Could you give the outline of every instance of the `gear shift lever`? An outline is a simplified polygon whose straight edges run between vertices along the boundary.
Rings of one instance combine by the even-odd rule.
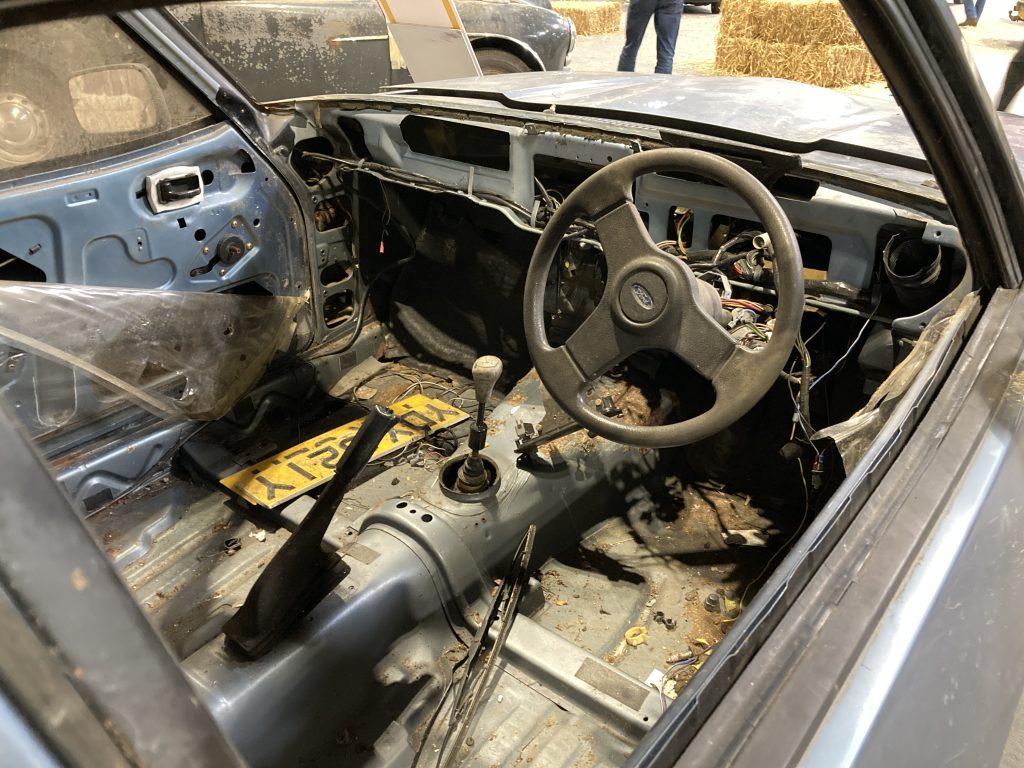
[[[487,489],[491,482],[479,453],[486,445],[487,425],[485,420],[486,406],[502,373],[503,367],[501,360],[494,356],[482,356],[475,361],[472,367],[472,374],[478,407],[475,421],[470,430],[469,442],[470,454],[460,467],[457,475],[456,484],[458,490],[463,493],[478,493]]]

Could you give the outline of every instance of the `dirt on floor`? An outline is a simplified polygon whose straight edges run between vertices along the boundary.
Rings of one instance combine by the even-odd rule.
[[[650,426],[664,423],[665,408],[653,408],[648,398],[641,389],[623,381],[617,381],[596,388],[593,396],[597,399],[607,398],[618,412],[614,419],[631,425]],[[538,454],[548,460],[559,457],[570,459],[586,456],[603,438],[592,436],[585,430],[581,429],[538,447]]]

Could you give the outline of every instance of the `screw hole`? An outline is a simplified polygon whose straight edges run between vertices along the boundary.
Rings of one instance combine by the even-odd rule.
[[[214,179],[214,175],[212,171],[208,170],[203,170],[201,176],[203,184],[207,186],[211,184]]]
[[[428,523],[432,521],[433,517],[429,514],[422,514],[421,519],[424,523]]]
[[[194,235],[195,241],[203,241],[206,237],[206,233],[205,229],[200,228],[195,231]]]
[[[403,502],[399,502],[396,504],[396,508],[403,509],[408,506],[407,502],[401,501]]]

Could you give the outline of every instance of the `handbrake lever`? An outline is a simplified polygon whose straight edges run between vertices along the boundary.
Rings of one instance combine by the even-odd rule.
[[[338,555],[323,548],[323,538],[349,486],[369,462],[381,441],[399,419],[390,409],[376,405],[366,417],[338,463],[335,474],[323,489],[313,506],[294,532],[267,565],[251,589],[243,605],[223,627],[228,647],[251,659],[259,658],[273,648],[304,615],[310,611],[347,576],[351,569]]]

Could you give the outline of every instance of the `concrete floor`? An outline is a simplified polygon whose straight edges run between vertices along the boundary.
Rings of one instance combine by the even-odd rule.
[[[984,15],[976,28],[962,28],[963,36],[987,91],[995,98],[1000,92],[1008,63],[1024,39],[1024,22],[1011,22],[1007,15],[1014,5],[1014,0],[988,0]],[[714,70],[715,43],[720,15],[711,14],[708,6],[698,7],[689,6],[686,10],[681,26],[674,63],[674,74],[690,73],[711,74]],[[569,68],[575,71],[615,71],[623,40],[623,32],[615,34],[579,38]],[[653,27],[649,27],[637,59],[637,72],[652,72],[655,64],[655,38]],[[844,89],[854,93],[886,97],[889,90],[884,82]],[[1024,115],[1024,95],[1018,95],[1008,111]],[[950,12],[958,23],[964,19],[963,5],[949,5]]]

